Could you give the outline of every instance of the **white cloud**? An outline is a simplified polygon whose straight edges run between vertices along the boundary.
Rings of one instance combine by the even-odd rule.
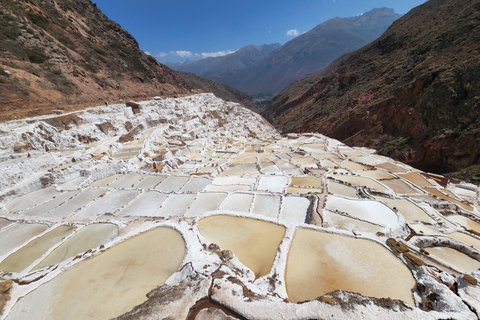
[[[150,55],[151,57],[151,52],[149,51],[145,51],[143,52],[147,55]]]
[[[295,37],[299,35],[299,33],[297,29],[293,29],[286,32],[287,36],[291,36]]]
[[[183,50],[179,50],[177,51],[170,51],[169,54],[178,56],[182,58],[187,58],[195,56],[191,53],[193,52]]]
[[[227,55],[235,52],[236,51],[225,50],[227,51],[210,52],[202,52],[201,54],[202,58],[214,57],[218,57]]]
[[[156,57],[161,58],[165,57],[169,54],[165,52],[161,52],[157,54],[156,53]]]

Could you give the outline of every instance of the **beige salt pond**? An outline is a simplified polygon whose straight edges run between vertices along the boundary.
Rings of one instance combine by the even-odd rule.
[[[330,177],[334,179],[340,181],[349,183],[353,185],[363,186],[381,191],[387,191],[387,188],[381,184],[374,180],[369,178],[356,176],[348,175],[333,175]]]
[[[391,188],[395,193],[400,194],[408,194],[417,193],[419,192],[408,185],[408,184],[403,181],[399,179],[393,179],[389,180],[386,180],[382,181],[383,184]]]
[[[100,223],[98,224],[92,224],[83,228],[68,239],[57,248],[42,261],[31,270],[35,270],[59,263],[60,262],[78,254],[97,247],[114,239],[118,234],[119,230],[116,225],[107,223]]]
[[[460,241],[461,241],[469,245],[474,247],[478,250],[480,250],[480,240],[474,237],[461,232],[455,232],[448,234],[448,236]]]
[[[378,298],[384,298],[399,299],[413,306],[415,306],[411,289],[415,286],[415,281],[409,269],[387,249],[374,241],[307,229],[297,229],[288,255],[286,273],[286,284],[289,300],[293,302],[312,300],[327,293],[337,290],[347,291]]]
[[[425,251],[443,261],[451,265],[462,273],[474,271],[480,268],[480,261],[475,260],[464,254],[454,249],[447,247],[431,247],[429,248],[425,248]]]
[[[44,253],[54,245],[60,242],[65,237],[71,234],[75,228],[70,226],[62,225],[31,241],[26,245],[10,255],[0,263],[0,270],[6,273],[9,272],[21,272],[36,260],[40,258]]]
[[[324,210],[322,214],[323,216],[323,227],[333,227],[337,229],[352,231],[357,231],[373,233],[374,234],[383,229],[383,227],[373,224],[334,213],[327,210]]]
[[[156,287],[164,284],[167,278],[177,271],[185,255],[185,245],[182,235],[175,230],[167,227],[159,227],[124,241],[96,256],[82,262],[36,289],[17,302],[9,314],[8,319],[87,319],[91,317],[98,319],[110,319],[120,315],[146,300],[146,294]]]
[[[377,200],[385,202],[393,208],[397,209],[402,216],[407,220],[412,221],[421,221],[434,224],[437,222],[427,214],[422,209],[412,202],[408,200],[404,199],[394,199],[378,196],[374,196]]]
[[[0,231],[0,256],[5,254],[11,250],[23,244],[30,239],[38,235],[47,230],[48,226],[44,224],[36,224],[18,223],[14,223],[5,228]]]
[[[468,211],[473,211],[473,207],[467,204],[453,198],[445,194],[434,188],[424,188],[424,190],[425,190],[431,194],[443,200],[449,201],[454,203],[461,207],[462,208]]]
[[[417,186],[422,187],[431,187],[432,185],[429,181],[419,174],[415,172],[407,172],[409,173],[399,174],[397,175],[407,180]]]
[[[204,218],[199,221],[197,226],[200,233],[207,241],[218,244],[223,249],[231,250],[240,261],[254,272],[256,279],[269,273],[274,261],[278,247],[284,236],[286,230],[283,226],[272,223],[250,218],[239,217],[223,215],[217,215]]]
[[[341,195],[352,198],[359,198],[357,194],[357,190],[355,188],[336,182],[332,180],[328,180],[328,191],[330,194],[337,195]]]
[[[453,221],[459,224],[469,230],[473,230],[479,233],[480,233],[480,223],[466,217],[459,215],[451,215],[446,217],[448,220]]]
[[[395,179],[395,176],[392,175],[382,171],[376,170],[369,170],[365,171],[359,171],[355,172],[355,175],[359,175],[359,176],[372,178],[377,180],[394,179]]]
[[[315,188],[321,188],[322,186],[322,179],[318,177],[312,176],[306,176],[304,177],[292,177],[291,179],[290,186],[300,187]]]

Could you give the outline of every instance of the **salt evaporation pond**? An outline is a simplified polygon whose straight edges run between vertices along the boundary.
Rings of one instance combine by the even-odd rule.
[[[59,319],[88,319],[92,317],[96,319],[110,319],[120,315],[146,300],[146,294],[156,287],[164,284],[167,278],[177,271],[185,255],[185,243],[181,234],[172,228],[164,227],[158,227],[120,243],[100,254],[82,262],[61,274],[52,280],[42,285],[17,302],[6,319]],[[43,306],[40,308],[30,308],[30,306]]]
[[[193,204],[191,205],[189,210],[185,214],[186,217],[193,217],[198,216],[204,213],[209,211],[213,211],[217,209],[227,196],[227,193],[199,193]]]
[[[40,258],[44,253],[54,245],[60,242],[65,237],[71,234],[76,229],[73,227],[64,225],[57,227],[38,238],[31,241],[26,245],[10,255],[0,263],[0,270],[5,273],[10,272],[21,272],[36,260]]]
[[[330,196],[326,202],[326,208],[333,211],[337,210],[366,221],[390,227],[395,225],[398,221],[397,215],[389,208],[380,202],[368,200],[356,200],[343,198],[334,196]]]
[[[357,194],[357,190],[353,187],[348,186],[341,183],[336,182],[332,180],[328,180],[328,185],[327,189],[330,194],[341,195],[352,198],[356,198],[359,199],[359,197]]]
[[[427,214],[422,209],[412,202],[408,200],[404,199],[394,199],[378,196],[374,196],[377,200],[385,202],[393,208],[396,208],[405,219],[411,221],[421,221],[434,224],[437,222]]]
[[[338,214],[324,210],[322,216],[323,214],[324,223],[322,224],[326,227],[332,227],[343,230],[367,232],[375,234],[385,228],[380,226],[363,221],[355,219]]]
[[[42,224],[18,223],[14,223],[5,228],[0,231],[0,256],[1,256],[7,253],[11,250],[23,244],[30,239],[38,235],[48,229],[48,225]]]
[[[32,270],[37,270],[48,266],[53,265],[72,257],[78,254],[97,247],[110,241],[117,237],[119,230],[116,225],[108,223],[90,224],[77,232],[49,254],[46,258],[33,268]]]
[[[371,240],[356,238],[314,230],[299,228],[295,232],[292,244],[288,255],[286,273],[286,284],[289,300],[295,303],[314,299],[332,291],[339,290],[359,293],[366,296],[381,298],[399,299],[414,306],[412,291],[415,285],[415,280],[407,267],[389,251],[381,245]]]
[[[277,251],[286,231],[285,227],[273,223],[250,218],[220,215],[205,217],[199,221],[197,226],[200,233],[207,241],[217,244],[224,250],[231,250],[240,261],[254,272],[256,279],[269,273],[273,264]]]
[[[354,185],[363,186],[381,191],[385,191],[388,189],[387,188],[378,182],[372,179],[366,177],[362,177],[349,175],[332,175],[331,177],[334,179]]]
[[[473,230],[476,232],[480,233],[480,223],[466,217],[459,215],[451,215],[446,217],[448,219],[459,224],[468,230]]]
[[[253,198],[253,194],[249,194],[233,193],[235,194],[230,194],[220,206],[219,209],[222,210],[229,210],[243,212],[249,212]]]
[[[15,212],[24,210],[42,203],[53,198],[54,197],[60,194],[54,187],[49,187],[42,189],[38,190],[17,198],[7,203],[6,208],[11,212]]]
[[[148,191],[141,194],[130,203],[124,208],[115,215],[119,217],[124,216],[154,216],[163,203],[168,197],[168,195],[155,191]]]
[[[467,255],[456,250],[448,247],[430,247],[425,249],[430,255],[434,256],[447,263],[451,265],[462,273],[474,271],[480,268],[480,262],[468,256]]]

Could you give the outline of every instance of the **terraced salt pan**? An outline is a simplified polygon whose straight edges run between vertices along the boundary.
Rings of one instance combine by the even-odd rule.
[[[173,216],[183,216],[195,199],[197,194],[171,194],[165,201],[160,209],[155,216],[165,217],[165,218]]]
[[[331,194],[337,195],[341,195],[352,198],[356,198],[359,199],[359,196],[357,195],[357,191],[354,187],[347,186],[341,183],[336,182],[332,180],[328,179],[328,192]]]
[[[259,181],[258,185],[257,190],[261,191],[276,192],[283,192],[285,189],[288,183],[288,177],[284,176],[262,176]]]
[[[124,208],[115,215],[119,217],[124,216],[155,216],[157,212],[162,205],[164,201],[168,198],[169,195],[154,191],[148,191],[141,194],[130,203]]]
[[[326,202],[325,208],[333,211],[337,210],[366,221],[373,223],[391,227],[395,225],[398,221],[397,215],[389,208],[380,202],[368,200],[356,200],[333,196],[329,196]]]
[[[360,164],[349,160],[345,160],[337,163],[344,168],[348,170],[370,170],[371,168],[367,166]]]
[[[5,227],[9,226],[10,224],[14,223],[14,222],[7,219],[1,218],[0,219],[0,230]]]
[[[189,177],[180,176],[176,176],[170,175],[163,181],[158,185],[154,188],[157,190],[168,193],[174,192],[178,192],[185,184],[188,181]]]
[[[437,222],[427,214],[419,207],[417,205],[406,199],[393,199],[385,197],[378,196],[374,196],[377,200],[385,202],[393,208],[396,208],[405,219],[411,221],[421,221],[433,224]]]
[[[55,187],[52,186],[35,191],[14,199],[6,204],[6,208],[11,212],[16,212],[24,210],[32,207],[42,203],[51,199],[56,196],[57,196],[62,192],[56,191]]]
[[[118,236],[119,229],[116,225],[108,223],[101,223],[97,224],[92,224],[85,227],[80,230],[54,250],[43,260],[31,270],[37,270],[52,265],[54,265],[69,258],[76,256],[78,254],[97,247],[111,241]]]
[[[185,214],[186,217],[195,217],[203,214],[209,211],[217,210],[220,205],[224,200],[227,196],[227,193],[199,193],[193,204],[191,205],[189,210]]]
[[[321,188],[322,186],[322,179],[318,177],[312,176],[306,176],[304,177],[292,177],[291,179],[290,186],[303,187],[317,188]]]
[[[408,194],[417,193],[419,192],[415,189],[411,187],[406,183],[399,179],[393,179],[389,180],[383,180],[382,183],[387,186],[391,188],[392,190],[398,194]]]
[[[80,193],[76,196],[55,209],[44,215],[43,217],[68,217],[77,210],[85,206],[90,203],[95,199],[106,193],[108,191],[103,189],[87,188]]]
[[[143,178],[143,174],[133,173],[129,173],[131,174],[126,174],[122,176],[114,181],[108,186],[111,188],[132,188]]]
[[[425,190],[431,194],[443,200],[449,201],[454,203],[461,207],[462,208],[468,211],[473,211],[473,207],[472,207],[469,205],[451,197],[445,194],[434,188],[424,188],[424,190]]]
[[[332,153],[312,153],[311,156],[316,159],[319,160],[331,160],[337,162],[343,161],[344,160],[337,155]]]
[[[429,181],[419,174],[415,172],[407,172],[409,173],[398,174],[398,176],[402,177],[402,178],[407,180],[417,186],[422,187],[432,187],[432,185]]]
[[[439,231],[440,230],[432,226],[421,224],[419,224],[409,223],[409,227],[413,229],[417,234],[422,235],[443,235],[443,233]]]
[[[384,162],[384,160],[374,155],[362,155],[364,156],[352,157],[351,160],[368,165],[374,165],[379,164]]]
[[[466,217],[459,215],[451,215],[446,218],[449,220],[457,223],[464,227],[468,230],[473,230],[479,233],[480,233],[480,223]]]
[[[54,245],[60,242],[65,237],[71,234],[75,229],[75,227],[62,225],[57,227],[38,238],[31,241],[26,245],[10,255],[0,263],[0,270],[5,273],[10,272],[21,272],[36,260],[40,258],[44,253]]]
[[[306,219],[308,215],[308,211],[310,206],[310,200],[304,197],[297,197],[294,196],[290,197],[283,197],[280,213],[278,217],[280,221],[287,221],[291,223],[298,224],[306,223]]]
[[[88,178],[86,177],[79,177],[79,178],[71,180],[59,185],[59,189],[64,190],[78,188],[81,184],[83,182]]]
[[[460,241],[461,241],[469,245],[474,247],[478,250],[480,250],[480,240],[474,237],[461,232],[452,232],[454,233],[449,233],[448,236]]]
[[[286,193],[298,194],[317,193],[322,193],[322,189],[314,188],[293,187],[292,187],[288,187],[286,191]]]
[[[199,221],[197,226],[200,233],[207,241],[218,244],[223,249],[231,250],[240,261],[254,272],[256,278],[264,276],[269,273],[274,261],[278,248],[285,234],[285,227],[272,223],[250,218],[238,217],[222,215],[217,215],[204,218]]]
[[[363,221],[358,220],[341,215],[331,212],[325,209],[322,214],[324,219],[323,220],[323,226],[328,228],[333,227],[341,230],[356,231],[367,232],[375,234],[383,229],[383,227],[376,225]]]
[[[196,193],[202,191],[204,188],[212,183],[212,179],[199,177],[191,177],[187,182],[180,190],[180,192],[194,192]]]
[[[254,199],[253,205],[251,213],[256,214],[262,215],[274,218],[277,218],[279,213],[280,207],[280,196],[263,195],[257,194]]]
[[[374,165],[375,167],[387,170],[388,171],[394,173],[400,173],[409,171],[409,170],[395,164],[389,162],[385,162],[383,163]]]
[[[146,294],[156,287],[164,284],[167,278],[177,271],[185,254],[185,244],[181,235],[175,230],[165,227],[160,227],[122,242],[100,254],[77,265],[36,289],[17,302],[6,319],[10,320],[17,319],[87,319],[93,316],[97,319],[110,319],[120,315],[146,300]]]
[[[81,220],[85,219],[85,218],[89,220],[94,219],[99,216],[108,213],[112,214],[122,207],[126,205],[134,199],[140,194],[140,191],[134,190],[116,190],[108,192],[104,196],[99,198],[94,202],[90,204],[86,207],[73,215],[72,220]]]
[[[387,191],[388,189],[384,186],[376,181],[369,178],[349,175],[332,175],[331,178],[352,184],[352,185],[363,186],[381,191]]]
[[[431,255],[436,257],[445,262],[451,265],[462,273],[474,271],[480,268],[480,261],[475,260],[464,254],[454,249],[447,247],[432,247],[423,249]]]
[[[50,200],[32,208],[23,212],[22,213],[22,214],[32,216],[41,216],[56,208],[56,207],[60,205],[79,194],[81,192],[79,191],[67,191],[63,193]]]
[[[165,177],[167,176],[147,175],[143,178],[143,179],[136,183],[134,187],[136,188],[151,189],[153,188],[167,178]]]
[[[341,235],[306,229],[297,229],[288,255],[285,279],[289,300],[296,303],[301,301],[312,300],[327,293],[337,290],[356,292],[366,296],[385,298],[399,299],[413,306],[415,305],[411,291],[415,285],[415,281],[409,269],[389,251],[381,245],[371,240],[359,239]]]
[[[376,170],[369,170],[365,171],[359,171],[355,172],[355,176],[356,175],[364,177],[368,177],[377,180],[391,179],[395,179],[396,177],[392,175],[382,171]]]
[[[111,183],[120,177],[122,176],[119,174],[115,174],[108,177],[95,181],[91,184],[90,183],[90,187],[106,187]]]
[[[7,253],[11,250],[18,247],[23,244],[30,239],[38,235],[47,230],[48,226],[43,224],[14,223],[0,230],[0,256],[1,256]]]
[[[249,212],[253,198],[253,195],[251,194],[233,193],[235,194],[230,194],[220,206],[219,209],[222,210],[229,210],[243,212]]]

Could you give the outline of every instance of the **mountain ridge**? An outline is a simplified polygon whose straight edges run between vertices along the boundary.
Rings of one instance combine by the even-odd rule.
[[[289,41],[264,58],[249,67],[213,78],[253,95],[278,93],[289,84],[307,73],[314,72],[326,66],[341,55],[355,50],[372,41],[383,33],[390,24],[401,15],[394,13],[393,9],[379,8],[355,17],[345,18],[334,18],[318,25],[311,30]]]

